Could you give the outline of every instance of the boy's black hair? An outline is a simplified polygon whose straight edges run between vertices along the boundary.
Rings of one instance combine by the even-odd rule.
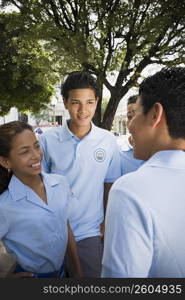
[[[131,104],[135,104],[137,100],[138,95],[132,95],[134,96],[130,96],[127,101],[127,105]]]
[[[162,106],[164,110],[167,124],[170,136],[174,138],[185,138],[185,67],[174,67],[172,68],[164,68],[160,71],[153,75],[145,79],[141,84],[139,88],[139,93],[144,112],[146,115],[148,112],[156,102],[159,102]]]
[[[81,71],[75,71],[70,73],[64,83],[62,84],[61,89],[61,93],[63,97],[63,99],[68,99],[69,93],[69,91],[75,89],[79,89],[90,88],[94,90],[96,99],[98,96],[99,98],[99,88],[97,82],[97,81],[94,76],[92,76],[89,72]]]

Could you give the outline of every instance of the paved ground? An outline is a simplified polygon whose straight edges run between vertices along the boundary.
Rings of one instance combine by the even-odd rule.
[[[0,278],[8,276],[6,275],[11,272],[14,267],[15,263],[15,262],[14,258],[11,257],[6,251],[6,250],[3,245],[1,241],[0,242]]]

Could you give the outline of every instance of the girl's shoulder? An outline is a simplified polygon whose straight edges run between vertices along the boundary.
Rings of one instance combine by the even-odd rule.
[[[69,184],[66,177],[62,175],[58,174],[50,173],[46,173],[42,172],[42,176],[44,177],[46,183],[50,185],[63,184],[64,186],[64,184],[68,186],[69,186]]]
[[[11,200],[10,199],[10,194],[8,189],[7,189],[1,194],[0,195],[0,207],[4,206],[5,204],[6,206],[7,201]]]

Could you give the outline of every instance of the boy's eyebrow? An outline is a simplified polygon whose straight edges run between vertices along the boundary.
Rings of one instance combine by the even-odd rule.
[[[82,101],[79,99],[72,98],[69,100],[76,101]],[[93,98],[88,98],[90,99],[86,99],[86,101],[95,101],[95,99]]]

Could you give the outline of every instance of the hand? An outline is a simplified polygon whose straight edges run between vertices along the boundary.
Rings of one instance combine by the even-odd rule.
[[[105,228],[105,222],[102,222],[100,225],[100,231],[102,240],[104,238]]]
[[[81,271],[74,273],[72,277],[75,278],[79,279],[77,278],[81,279],[79,278],[85,278],[85,277],[82,271]]]

